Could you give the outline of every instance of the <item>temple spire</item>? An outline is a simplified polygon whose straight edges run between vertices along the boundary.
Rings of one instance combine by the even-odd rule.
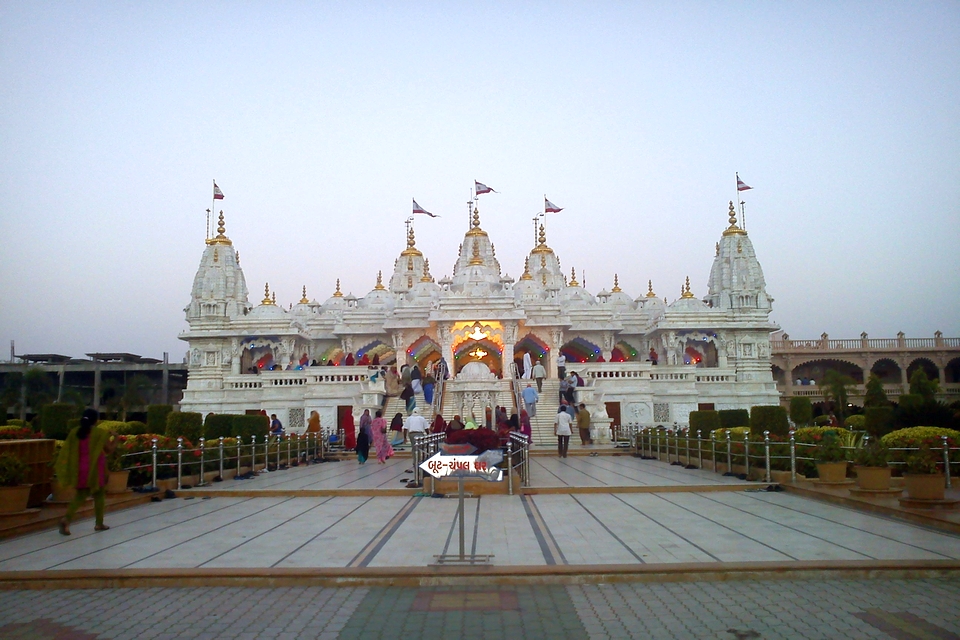
[[[618,278],[618,274],[615,273],[614,281],[614,285],[612,289],[612,293],[618,293],[622,291],[623,290],[619,287]]]
[[[337,278],[336,283],[336,288],[334,294],[333,292],[333,297],[343,297],[343,295],[340,288],[340,280],[341,279]]]
[[[309,299],[307,298],[306,291],[306,287],[307,286],[303,285],[302,292],[302,297],[300,301],[299,300],[300,304],[307,304],[309,303]]]
[[[658,295],[654,293],[652,286],[652,280],[648,280],[648,291],[646,295],[647,298],[656,298],[657,296]]]

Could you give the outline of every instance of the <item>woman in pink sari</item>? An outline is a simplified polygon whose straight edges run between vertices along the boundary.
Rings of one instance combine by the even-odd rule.
[[[387,434],[387,424],[382,415],[382,410],[377,410],[376,415],[371,424],[371,429],[373,433],[373,442],[377,453],[378,463],[384,464],[388,458],[392,457],[394,453]]]

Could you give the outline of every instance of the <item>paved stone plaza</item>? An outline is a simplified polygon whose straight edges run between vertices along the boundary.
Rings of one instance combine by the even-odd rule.
[[[820,580],[549,586],[479,588],[457,587],[395,588],[317,588],[245,589],[239,588],[0,591],[0,637],[12,639],[43,638],[71,638],[76,640],[199,639],[226,638],[247,639],[476,638],[536,638],[753,639],[895,638],[901,640],[960,638],[960,579],[936,580]]]
[[[0,638],[522,638],[960,638],[960,580],[948,572],[960,561],[960,539],[954,534],[784,492],[768,492],[765,485],[629,456],[575,456],[562,460],[544,455],[532,458],[533,485],[525,495],[483,495],[465,500],[466,553],[491,554],[498,573],[483,580],[484,568],[470,569],[457,580],[436,580],[435,555],[458,551],[457,500],[416,495],[382,495],[410,477],[410,458],[395,457],[386,465],[358,465],[353,461],[304,466],[182,491],[177,497],[108,513],[109,531],[94,533],[91,519],[77,521],[69,538],[49,529],[0,542],[0,575],[9,590],[0,592]],[[333,583],[339,574],[351,580],[380,571],[368,586],[302,586]],[[86,589],[53,588],[61,576],[73,576]],[[19,590],[8,580],[26,576],[40,590]],[[169,588],[148,580],[158,575],[163,585],[200,584],[200,588]],[[262,590],[242,584],[268,584],[279,576],[281,586]],[[614,576],[622,568],[649,574]],[[97,589],[96,585],[121,584],[128,588]]]

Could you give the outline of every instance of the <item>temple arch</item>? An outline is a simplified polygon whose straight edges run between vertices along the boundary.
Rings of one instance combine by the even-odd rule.
[[[634,347],[625,341],[618,341],[611,353],[611,362],[617,362],[636,361],[640,359],[638,352]]]
[[[470,362],[480,362],[488,366],[491,372],[499,378],[502,372],[502,352],[499,346],[487,337],[477,340],[470,339],[459,344],[454,351],[454,361],[453,366],[455,375]]]
[[[427,372],[442,356],[442,351],[438,344],[428,336],[422,335],[406,349],[408,364],[411,360],[419,366],[422,372]]]
[[[945,375],[945,383],[952,384],[960,383],[960,358],[954,358],[948,362],[944,369]]]
[[[542,363],[544,367],[548,367],[549,346],[541,339],[531,332],[527,334],[519,341],[514,345],[514,361],[517,366],[518,372],[523,373],[522,361],[524,353],[530,353],[532,361],[534,364],[538,361]]]
[[[561,347],[560,351],[565,357],[568,363],[574,363],[593,362],[600,356],[601,352],[600,347],[588,341],[581,337],[577,337],[569,341]]]
[[[863,370],[858,364],[842,359],[823,358],[810,360],[795,367],[791,373],[792,380],[808,380],[810,384],[816,384],[820,382],[827,371],[832,369],[842,374],[847,375],[854,379],[856,383],[860,384],[864,382]]]
[[[366,354],[371,362],[376,358],[379,364],[388,365],[396,361],[396,355],[392,346],[387,344],[380,340],[375,340],[358,350],[357,355],[358,359],[362,358]]]

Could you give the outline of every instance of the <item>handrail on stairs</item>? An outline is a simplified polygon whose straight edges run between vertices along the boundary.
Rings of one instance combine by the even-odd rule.
[[[522,392],[520,388],[520,375],[518,366],[515,362],[511,362],[509,366],[511,381],[511,389],[516,409],[518,414],[523,407]]]
[[[446,377],[448,373],[446,370],[445,361],[441,359],[434,363],[432,370],[433,375],[436,381],[432,406],[434,415],[441,414],[443,391]]]

